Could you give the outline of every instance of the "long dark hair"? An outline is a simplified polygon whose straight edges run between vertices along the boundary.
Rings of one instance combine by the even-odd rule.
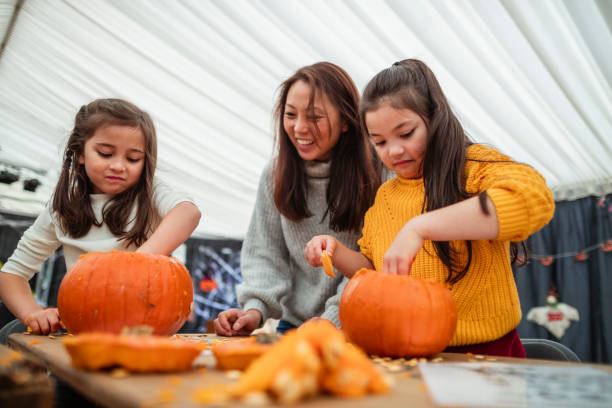
[[[341,68],[329,62],[320,62],[312,65],[303,67],[281,84],[279,95],[275,108],[274,117],[276,125],[275,142],[278,148],[278,155],[274,171],[274,201],[277,208],[286,218],[297,221],[311,216],[306,199],[308,191],[304,162],[289,139],[283,125],[287,96],[290,88],[296,81],[303,81],[308,84],[311,90],[309,108],[314,110],[314,99],[317,94],[326,96],[339,113],[347,128],[341,135],[332,152],[329,183],[326,191],[327,210],[323,217],[329,213],[329,226],[335,231],[360,231],[365,213],[373,202],[377,188],[380,184],[380,170],[375,152],[367,137],[361,130],[358,114],[359,92],[349,75]]]
[[[76,115],[74,126],[65,148],[62,169],[53,196],[52,209],[58,218],[62,229],[71,237],[78,238],[87,234],[92,225],[99,226],[106,224],[111,232],[129,245],[140,246],[146,239],[151,229],[151,223],[154,216],[152,212],[153,178],[156,166],[157,152],[156,132],[152,120],[148,114],[129,102],[118,99],[97,99],[87,105],[82,106]],[[84,165],[79,164],[79,159],[84,153],[84,147],[87,140],[92,137],[98,128],[111,125],[129,126],[139,128],[144,135],[145,143],[144,165],[140,178],[134,187],[112,197],[103,208],[103,221],[97,221],[92,208],[89,195],[93,192],[93,186],[86,173]],[[138,208],[133,227],[129,232],[125,230],[128,223],[130,214],[135,204]]]
[[[366,136],[365,114],[386,103],[397,109],[410,109],[421,117],[428,127],[428,139],[422,165],[422,171],[425,190],[422,212],[435,210],[461,201],[470,197],[465,188],[464,170],[466,162],[466,150],[472,143],[451,108],[434,74],[421,60],[407,59],[396,63],[374,76],[364,89],[360,107],[360,120]],[[464,277],[470,266],[472,258],[471,241],[466,241],[468,253],[466,265],[459,265],[456,254],[448,241],[433,241],[436,253],[448,269],[447,282],[455,283]],[[483,213],[489,214],[486,204],[486,191],[479,194],[479,201]],[[516,243],[511,243],[512,262],[517,261],[518,249]]]

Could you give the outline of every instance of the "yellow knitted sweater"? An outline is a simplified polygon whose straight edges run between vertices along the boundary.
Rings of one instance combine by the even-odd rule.
[[[464,173],[467,192],[474,196],[485,190],[495,206],[499,227],[499,236],[494,240],[472,241],[472,259],[470,268],[460,281],[450,286],[458,311],[458,326],[449,345],[456,346],[476,344],[496,340],[517,326],[521,318],[520,303],[510,264],[509,241],[521,241],[544,226],[553,217],[554,205],[552,194],[543,177],[536,171],[527,165],[514,162],[494,149],[482,145],[474,144],[467,149],[467,157]],[[376,270],[382,270],[382,262],[384,254],[401,228],[412,218],[420,214],[424,197],[423,179],[405,179],[397,177],[383,184],[378,190],[374,204],[366,213],[362,237],[359,241],[361,251],[373,264]],[[445,282],[449,271],[436,254],[431,241],[426,241],[411,267],[412,276]],[[460,251],[459,261],[461,265],[466,265],[467,255],[465,241],[451,242],[451,247]]]

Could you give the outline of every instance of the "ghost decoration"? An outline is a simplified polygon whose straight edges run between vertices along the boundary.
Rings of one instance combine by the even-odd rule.
[[[527,320],[532,321],[543,326],[558,339],[561,339],[572,321],[579,321],[579,313],[575,308],[564,303],[559,302],[554,294],[549,294],[547,297],[547,306],[535,307],[530,310],[527,315]]]

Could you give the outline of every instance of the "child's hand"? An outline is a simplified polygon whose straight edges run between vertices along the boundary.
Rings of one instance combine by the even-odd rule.
[[[425,240],[421,234],[416,230],[412,228],[407,223],[397,235],[383,257],[383,272],[387,273],[396,274],[409,275],[412,264],[418,252],[423,246]]]
[[[312,238],[307,244],[304,252],[307,262],[314,267],[321,267],[322,265],[321,259],[322,255],[322,251],[326,251],[331,259],[337,246],[337,240],[333,236],[327,235],[320,235]]]
[[[33,334],[40,334],[44,335],[58,331],[63,325],[60,320],[57,308],[48,308],[46,309],[40,309],[33,312],[26,316],[23,323],[30,328]]]
[[[217,318],[213,321],[216,334],[225,336],[248,335],[260,325],[262,318],[261,313],[257,310],[251,309],[246,312],[240,309],[233,308],[219,313]]]

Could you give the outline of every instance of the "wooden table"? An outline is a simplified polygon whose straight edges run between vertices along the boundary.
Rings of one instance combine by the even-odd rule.
[[[98,372],[90,372],[75,369],[70,363],[70,358],[61,343],[61,336],[55,338],[22,334],[11,334],[8,341],[10,346],[40,360],[58,377],[70,385],[76,390],[93,401],[108,407],[120,408],[165,407],[203,407],[192,399],[193,390],[216,384],[234,382],[226,374],[213,368],[197,369],[187,372],[167,374],[131,374],[122,377],[114,375],[112,371]],[[391,391],[384,395],[373,395],[357,399],[343,399],[324,395],[293,405],[299,407],[401,407],[408,405],[412,407],[437,407],[430,398],[417,368],[409,368],[401,372],[387,372],[396,381]],[[451,353],[442,353],[428,360],[450,362],[487,361],[540,364],[562,366],[578,366],[573,363],[507,358],[496,358],[482,357],[478,360],[473,356]],[[211,334],[201,335],[187,334],[181,336],[194,340],[212,341],[218,337]],[[196,365],[214,367],[214,357],[205,355],[197,358]],[[165,390],[174,395],[172,402],[162,403],[160,393]],[[582,366],[593,366],[612,373],[612,366],[579,364]]]
[[[0,344],[0,406],[7,407],[49,408],[53,406],[54,389],[52,383],[46,374],[46,368],[38,363],[39,359],[34,362],[30,359],[23,358],[22,354],[10,349],[4,345]]]

